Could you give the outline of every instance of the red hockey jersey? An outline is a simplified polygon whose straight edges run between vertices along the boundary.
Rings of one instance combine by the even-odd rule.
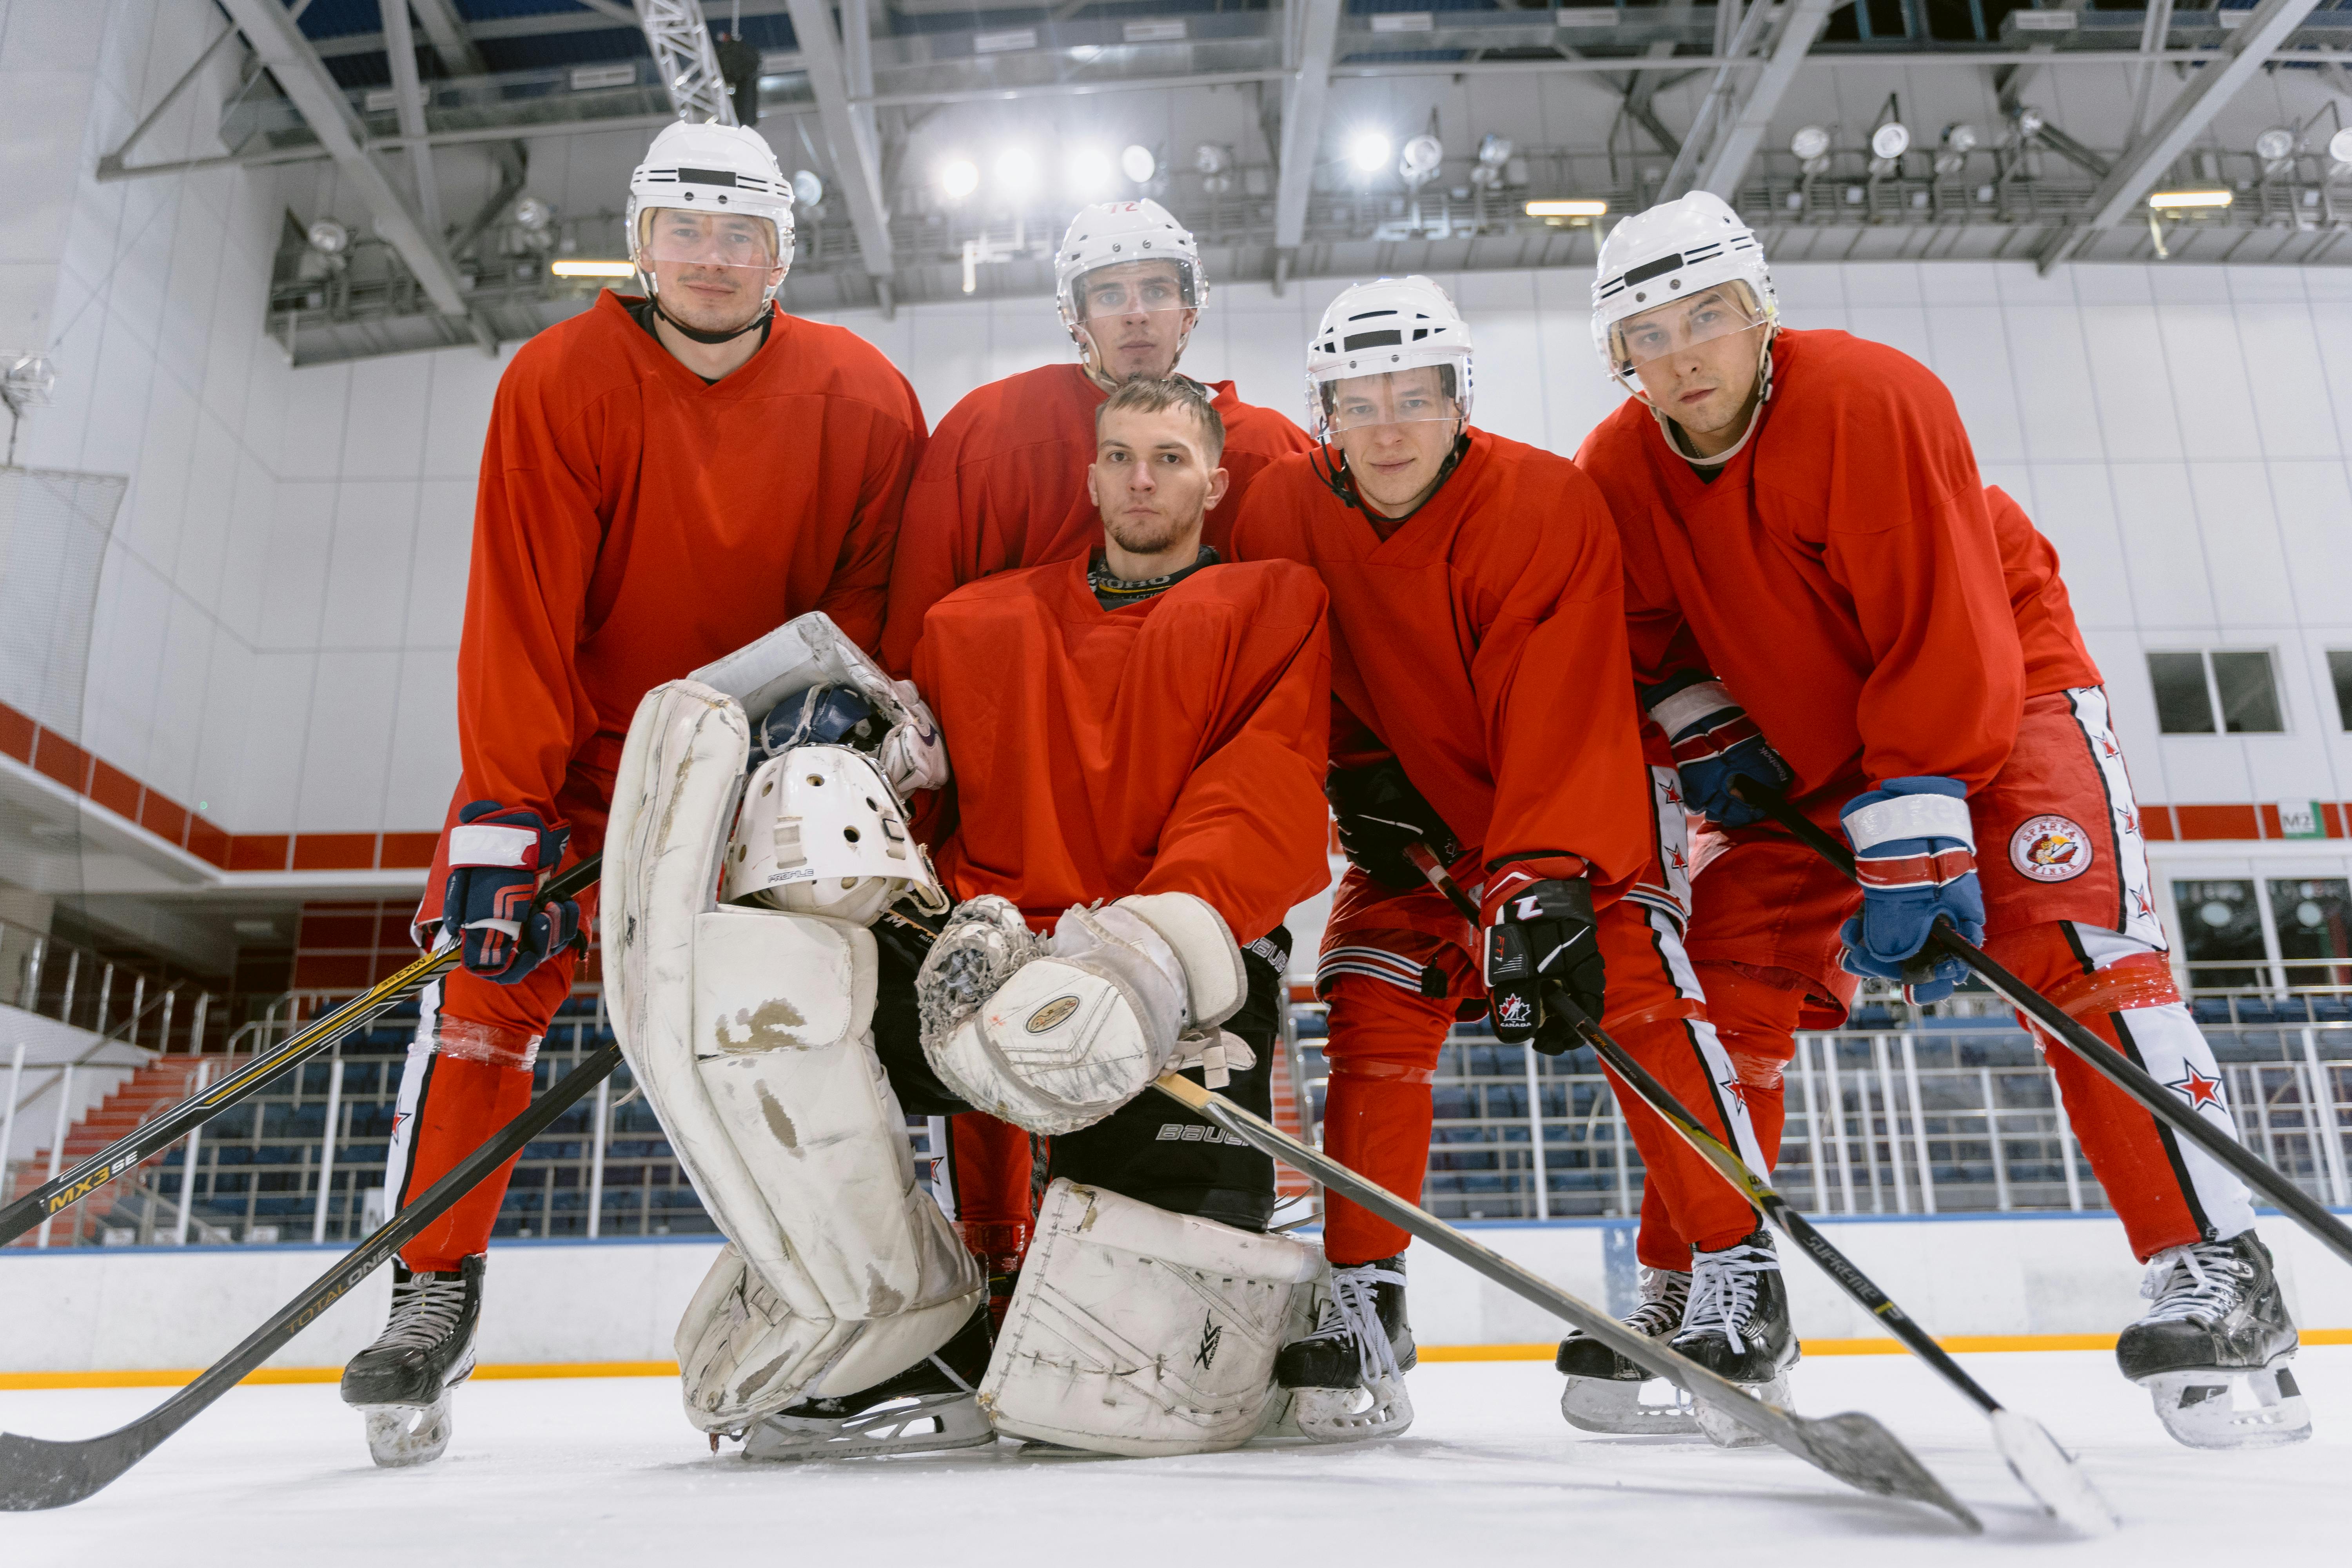
[[[1992,507],[1954,402],[1933,373],[1895,350],[1835,331],[1780,331],[1772,346],[1773,392],[1756,433],[1710,481],[1671,448],[1646,404],[1631,398],[1589,436],[1577,459],[1604,492],[1624,544],[1627,609],[1636,679],[1648,683],[1681,668],[1704,668],[1719,678],[1795,771],[1801,795],[1859,771],[1874,784],[1896,775],[1944,775],[1979,788],[2009,758],[2027,689],[2024,655]],[[2034,574],[2029,549],[2020,553],[2021,583]]]
[[[1312,574],[1286,563],[1209,566],[1153,598],[1107,612],[1096,603],[1082,559],[993,575],[951,593],[932,608],[914,658],[915,679],[940,720],[954,771],[952,827],[935,849],[937,870],[956,899],[1003,895],[1045,931],[1070,906],[1140,893],[1187,891],[1215,906],[1241,942],[1264,935],[1328,881],[1322,784],[1330,662],[1323,589]]]
[[[2031,697],[2102,684],[2102,678],[2079,633],[2054,547],[2041,534],[2014,499],[1995,485],[1986,489],[2013,616],[2021,641],[2025,674],[2025,695]]]
[[[493,799],[557,818],[567,773],[581,805],[604,805],[627,728],[644,694],[810,610],[825,610],[849,637],[870,648],[878,637],[898,512],[926,437],[913,389],[877,350],[839,327],[779,313],[768,341],[740,369],[709,385],[670,355],[626,311],[632,300],[607,291],[588,311],[543,331],[521,347],[500,380],[486,439],[458,666],[458,730],[463,776],[456,800]]]
[[[903,675],[921,636],[925,612],[954,588],[996,572],[1087,556],[1101,540],[1100,514],[1087,497],[1086,472],[1096,452],[1094,413],[1108,395],[1076,364],[1066,363],[1022,373],[971,391],[941,420],[910,489],[890,581],[888,624],[883,645],[884,662]],[[1273,459],[1307,447],[1306,434],[1279,413],[1241,403],[1231,382],[1206,384],[1227,435],[1222,464],[1230,475],[1227,494],[1207,517],[1202,541],[1230,561],[1230,529],[1255,479]]]
[[[1599,491],[1564,458],[1475,429],[1463,460],[1431,500],[1382,540],[1363,513],[1334,494],[1308,455],[1283,458],[1263,475],[1235,528],[1235,549],[1243,560],[1290,559],[1313,565],[1329,591],[1337,744],[1348,745],[1348,715],[1370,729],[1460,838],[1492,860],[1543,852],[1580,855],[1591,864],[1596,892],[1621,894],[1649,860],[1653,821],[1628,669],[1619,546]]]

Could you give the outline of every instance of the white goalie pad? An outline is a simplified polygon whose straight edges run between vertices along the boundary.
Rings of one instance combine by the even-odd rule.
[[[750,777],[727,851],[720,896],[729,902],[752,902],[793,912],[819,914],[861,925],[869,924],[901,897],[912,891],[935,912],[947,909],[927,856],[909,834],[899,802],[869,759],[851,747],[807,744],[764,763]]]
[[[1251,1233],[1058,1178],[1049,1189],[981,1391],[981,1405],[1002,1433],[1098,1452],[1135,1456],[1182,1454],[1235,1448],[1259,1432],[1277,1404],[1273,1363],[1291,1324],[1294,1291],[1317,1279],[1322,1259],[1318,1248],[1284,1236]]]
[[[624,1053],[703,1203],[731,1244],[678,1331],[689,1418],[708,1431],[736,1430],[796,1399],[854,1393],[903,1371],[949,1341],[982,1299],[983,1279],[915,1175],[900,1110],[871,1044],[877,954],[870,932],[843,920],[716,904],[720,865],[749,750],[749,725],[739,703],[711,687],[682,680],[656,689],[640,706],[621,759],[605,848],[602,924],[608,1001]]]
[[[911,721],[934,731],[937,723],[908,685],[895,682],[822,612],[810,612],[790,621],[754,642],[694,671],[688,679],[733,697],[750,715],[763,715],[786,695],[813,685],[833,683],[853,686],[892,725]]]

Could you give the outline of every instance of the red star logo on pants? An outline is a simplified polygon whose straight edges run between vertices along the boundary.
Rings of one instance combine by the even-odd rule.
[[[2168,1083],[2168,1087],[2182,1094],[2193,1108],[2200,1110],[2210,1105],[2221,1107],[2221,1080],[2205,1077],[2193,1066],[2189,1066],[2184,1079]]]

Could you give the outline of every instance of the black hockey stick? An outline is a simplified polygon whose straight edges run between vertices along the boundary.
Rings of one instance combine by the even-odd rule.
[[[2187,1138],[2276,1205],[2346,1262],[2352,1263],[2352,1229],[2231,1136],[2216,1130],[2197,1112],[2182,1107],[2165,1086],[1958,933],[1946,917],[1938,916],[1929,936],[1929,945],[1959,961],[1997,994],[2075,1054],[2086,1065],[2183,1138]],[[1855,877],[1854,857],[1845,846],[1796,811],[1783,797],[1743,780],[1742,796],[1846,875]]]
[[[297,1033],[283,1043],[143,1124],[77,1165],[0,1210],[0,1247],[5,1245],[163,1151],[191,1130],[252,1096],[279,1074],[329,1048],[345,1036],[373,1022],[460,961],[461,950],[453,944],[427,953]],[[539,897],[543,901],[571,899],[597,879],[602,856],[591,855],[549,882]]]
[[[1766,1403],[1668,1347],[1639,1333],[1219,1095],[1171,1071],[1156,1079],[1154,1087],[1235,1136],[1405,1230],[1502,1287],[1559,1317],[1650,1372],[1676,1384],[1771,1442],[1861,1491],[1921,1501],[1946,1511],[1971,1533],[1981,1532],[1981,1523],[1878,1420],[1859,1412],[1810,1419]]]
[[[110,1484],[324,1313],[507,1160],[516,1154],[615,1068],[623,1058],[618,1044],[608,1044],[585,1058],[520,1115],[447,1173],[226,1355],[150,1414],[109,1434],[86,1440],[58,1442],[0,1433],[0,1510],[22,1511],[53,1509],[81,1500]]]
[[[1582,1009],[1555,988],[1546,1005],[1561,1006],[1579,1036],[1654,1111],[1758,1211],[1790,1237],[1849,1297],[1885,1323],[1896,1338],[1984,1413],[1991,1426],[1993,1443],[2022,1486],[2054,1517],[2086,1534],[2114,1531],[2117,1519],[2087,1477],[2037,1420],[2003,1406],[1845,1255],[1704,1124]],[[1424,844],[1408,845],[1405,853],[1428,881],[1475,925],[1480,912]]]

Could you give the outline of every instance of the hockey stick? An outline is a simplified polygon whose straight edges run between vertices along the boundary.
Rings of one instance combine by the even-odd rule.
[[[1884,1322],[1890,1331],[1949,1384],[1976,1404],[1990,1421],[1993,1445],[2019,1481],[2054,1517],[2085,1534],[2116,1530],[2117,1519],[2090,1480],[2039,1421],[2002,1405],[1851,1260],[1731,1149],[1716,1137],[1660,1082],[1571,999],[1555,994],[1579,1036],[1656,1114],[1756,1209],[1791,1238],[1850,1298]],[[1480,912],[1424,844],[1409,845],[1404,852],[1426,879],[1475,926]]]
[[[1880,1422],[1860,1412],[1810,1419],[1761,1401],[1667,1346],[1633,1331],[1601,1311],[1230,1101],[1174,1072],[1155,1079],[1155,1088],[1235,1136],[1413,1235],[1487,1279],[1566,1321],[1639,1365],[1708,1403],[1776,1445],[1862,1491],[1925,1502],[1948,1513],[1971,1533],[1981,1532],[1981,1523]]]
[[[388,1261],[404,1246],[547,1128],[616,1068],[622,1058],[618,1044],[609,1044],[590,1054],[526,1110],[452,1169],[212,1367],[142,1418],[100,1437],[59,1443],[0,1432],[0,1510],[25,1511],[58,1508],[83,1500],[113,1482]]]
[[[454,944],[425,954],[244,1066],[128,1133],[97,1153],[0,1210],[0,1247],[5,1245],[163,1152],[189,1131],[246,1100],[282,1072],[327,1049],[344,1036],[376,1020],[460,961],[461,950]],[[570,899],[596,881],[602,856],[591,855],[549,882],[540,896],[542,901]]]
[[[1958,960],[1998,994],[2076,1055],[2084,1063],[2181,1136],[2187,1138],[2276,1205],[2346,1262],[2352,1263],[2352,1229],[2231,1137],[2214,1129],[2198,1112],[2181,1108],[2171,1090],[1959,934],[1946,917],[1938,916],[1928,938],[1930,945]],[[1798,813],[1782,796],[1750,784],[1741,796],[1850,878],[1856,876],[1853,854],[1828,833]]]

